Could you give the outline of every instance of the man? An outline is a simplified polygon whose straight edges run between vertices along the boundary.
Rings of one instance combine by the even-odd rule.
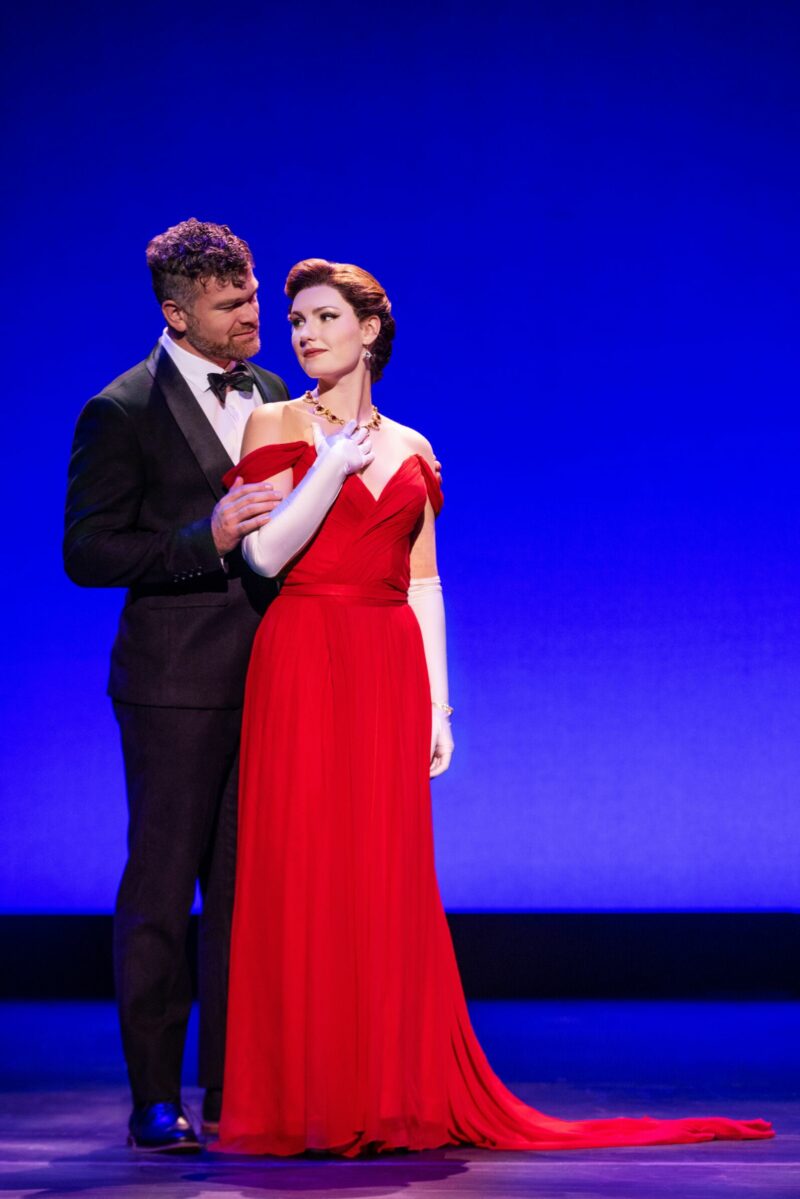
[[[141,1149],[196,1152],[201,1145],[181,1106],[181,1063],[192,997],[185,940],[197,881],[203,897],[199,944],[200,1053],[199,1080],[204,1089],[203,1129],[212,1132],[219,1119],[223,1073],[227,976],[235,859],[238,746],[245,676],[252,638],[275,585],[247,571],[239,547],[242,537],[266,521],[280,497],[269,485],[236,483],[226,495],[221,477],[239,459],[244,423],[257,404],[290,398],[282,379],[246,361],[259,350],[259,310],[251,251],[226,227],[191,219],[150,241],[146,256],[167,326],[151,356],[115,380],[87,404],[78,419],[69,471],[64,557],[68,577],[82,586],[122,586],[128,589],[112,654],[109,691],[121,732],[129,811],[128,856],[117,899],[114,926],[115,975],[124,1049],[133,1097],[129,1142]]]

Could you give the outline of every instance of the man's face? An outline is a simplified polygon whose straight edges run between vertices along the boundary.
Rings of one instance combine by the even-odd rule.
[[[171,327],[182,336],[181,343],[184,348],[224,366],[231,360],[248,359],[260,349],[259,326],[258,282],[250,269],[239,287],[233,282],[222,284],[214,276],[196,284],[193,300],[185,309],[168,301],[163,308]]]

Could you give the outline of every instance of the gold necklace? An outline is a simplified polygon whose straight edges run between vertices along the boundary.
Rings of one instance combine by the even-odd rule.
[[[311,391],[307,390],[303,398],[308,403],[314,405],[314,412],[326,418],[329,422],[343,426],[349,423],[335,414],[318,400]],[[356,427],[369,431],[377,431],[381,424],[381,415],[373,403],[371,407],[372,413],[369,422]]]

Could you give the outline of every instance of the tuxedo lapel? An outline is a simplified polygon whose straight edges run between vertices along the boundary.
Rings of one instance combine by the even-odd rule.
[[[147,362],[147,367],[162,394],[171,413],[181,430],[190,448],[207,479],[214,495],[219,499],[226,493],[221,478],[234,464],[174,363],[161,346],[157,345]]]
[[[246,362],[242,364],[255,381],[255,393],[260,399],[262,403],[268,403],[275,402],[277,397],[270,393],[265,381],[257,367],[252,362]]]
[[[262,381],[259,379],[258,374],[251,363],[244,361],[240,365],[253,379],[255,385],[253,395],[260,403],[268,402],[269,398],[264,388]]]

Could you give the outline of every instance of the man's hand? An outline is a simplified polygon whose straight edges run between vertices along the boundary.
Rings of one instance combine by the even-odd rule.
[[[268,482],[244,484],[241,477],[237,476],[229,492],[216,504],[211,517],[211,531],[218,554],[222,557],[236,547],[244,536],[268,522],[270,514],[283,498]]]

